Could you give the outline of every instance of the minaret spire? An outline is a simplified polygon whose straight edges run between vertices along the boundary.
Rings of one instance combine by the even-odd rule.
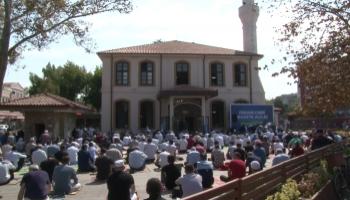
[[[255,0],[242,0],[243,4],[239,9],[239,16],[241,20],[243,27],[243,43],[244,51],[255,53],[257,53],[257,31],[256,23],[258,19],[259,13],[259,9],[258,5],[253,1]]]

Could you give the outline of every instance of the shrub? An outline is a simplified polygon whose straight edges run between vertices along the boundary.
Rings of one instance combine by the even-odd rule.
[[[281,191],[274,194],[266,198],[268,199],[265,200],[298,200],[301,194],[300,193],[298,189],[298,186],[296,181],[292,179],[288,179],[286,183],[283,185],[282,186]]]

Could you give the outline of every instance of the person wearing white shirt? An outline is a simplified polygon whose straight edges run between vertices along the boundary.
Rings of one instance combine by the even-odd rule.
[[[160,167],[158,168],[163,168],[165,166],[169,164],[168,161],[168,157],[170,154],[170,153],[164,150],[159,154],[158,160],[156,164],[156,166]]]
[[[69,158],[69,163],[70,165],[74,165],[77,164],[78,158],[78,154],[79,150],[72,142],[72,146],[70,146],[67,150],[67,151]]]
[[[124,146],[128,146],[131,141],[131,137],[127,135],[123,137],[123,142]]]
[[[182,136],[182,137],[179,141],[179,153],[186,153],[187,151],[187,147],[188,143],[185,137],[186,136]]]
[[[176,157],[176,154],[177,148],[173,141],[174,140],[170,140],[168,145],[166,149],[170,154]]]
[[[223,135],[218,135],[220,134],[216,135],[214,138],[216,142],[217,141],[219,144],[221,149],[222,148],[224,147],[224,140],[222,136]]]
[[[200,159],[200,154],[196,149],[195,147],[192,147],[190,151],[188,152],[186,160],[186,164],[195,165],[196,165],[196,164]]]
[[[95,161],[97,157],[97,150],[93,143],[91,142],[90,141],[88,151],[92,158],[94,162],[95,162]]]
[[[134,171],[140,171],[144,169],[145,168],[145,164],[147,157],[148,156],[137,148],[134,151],[130,152],[128,159],[129,166],[132,174]]]
[[[7,143],[1,147],[3,155],[5,155],[12,150],[13,147],[11,147],[13,146],[8,143]]]
[[[161,143],[163,142],[163,136],[161,132],[159,131],[155,134],[155,138],[157,138],[160,144]]]
[[[158,147],[153,143],[152,142],[152,138],[150,138],[147,140],[147,144],[145,144],[144,149],[143,153],[144,152],[147,156],[147,158],[146,162],[149,163],[153,163],[155,159],[155,154],[157,153]]]
[[[15,151],[15,147],[13,147],[13,149],[4,156],[5,159],[11,161],[11,163],[15,166],[16,170],[14,171],[18,171],[23,167],[25,159],[27,156],[18,152]]]
[[[273,148],[275,155],[277,151],[277,149],[282,149],[283,150],[284,149],[284,145],[282,141],[281,143],[278,138],[273,144]]]
[[[15,166],[9,161],[7,160],[3,160],[3,159],[0,155],[0,185],[4,185],[10,182],[14,177]]]
[[[32,156],[32,163],[37,165],[40,166],[41,162],[45,161],[46,159],[47,161],[47,155],[45,151],[43,150],[41,145],[38,145],[34,151],[33,152],[31,158]]]

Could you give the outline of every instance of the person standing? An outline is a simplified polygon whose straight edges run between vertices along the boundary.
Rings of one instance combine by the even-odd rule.
[[[23,198],[27,200],[39,200],[37,199],[44,200],[49,199],[48,195],[51,190],[51,183],[48,176],[47,172],[40,170],[39,169],[38,165],[31,165],[29,168],[29,173],[25,174],[22,179],[20,186],[20,190],[18,194],[18,200],[22,200]]]

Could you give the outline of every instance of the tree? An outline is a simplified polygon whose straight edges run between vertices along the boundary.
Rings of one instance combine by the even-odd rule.
[[[0,0],[0,23],[1,27],[0,32],[1,36],[0,41],[0,95],[2,92],[2,86],[8,63],[13,64],[21,55],[23,51],[30,49],[42,49],[63,35],[72,34],[76,45],[84,47],[88,52],[92,47],[91,39],[88,35],[88,23],[83,20],[84,17],[101,13],[112,11],[118,11],[121,13],[129,13],[132,9],[131,0],[42,0]]]
[[[270,1],[271,9],[277,9],[281,6],[284,6],[286,11],[291,13],[291,20],[284,24],[278,31],[280,34],[279,43],[286,52],[287,56],[282,59],[288,62],[279,73],[287,73],[297,81],[305,92],[307,100],[306,104],[303,105],[303,109],[306,114],[317,115],[321,115],[334,112],[336,109],[350,106],[350,98],[348,90],[350,86],[350,46],[350,0],[302,0],[288,1],[274,0]]]
[[[30,76],[30,80],[32,84],[29,90],[30,95],[46,92],[55,94],[69,99],[74,101],[78,99],[78,97],[82,92],[83,88],[87,85],[87,73],[84,67],[81,67],[69,61],[63,66],[55,67],[55,65],[47,64],[45,68],[42,69],[43,76],[42,78],[35,74],[31,73]]]
[[[100,67],[96,67],[93,73],[91,72],[87,74],[87,84],[84,90],[84,94],[82,98],[85,103],[91,105],[98,110],[100,109],[101,105],[101,97],[102,77],[102,68]]]
[[[41,77],[35,74],[31,73],[30,76],[31,85],[29,89],[29,94],[32,95],[46,92],[58,95],[69,99],[75,101],[81,101],[86,104],[90,105],[97,109],[100,109],[101,103],[101,87],[102,71],[101,67],[96,67],[93,72],[87,72],[85,67],[77,65],[67,60],[67,63],[62,66],[57,67],[49,63],[42,69],[43,77]]]

